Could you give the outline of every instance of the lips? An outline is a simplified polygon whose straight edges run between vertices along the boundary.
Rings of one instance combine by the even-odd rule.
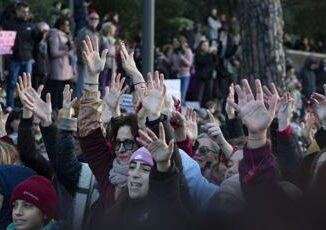
[[[17,219],[13,220],[14,224],[17,225],[24,225],[26,222],[26,220],[20,219]]]
[[[138,189],[142,187],[142,184],[137,182],[130,182],[130,189]]]
[[[129,160],[128,157],[129,159],[129,155],[125,153],[118,153],[118,157],[120,161],[125,162]]]

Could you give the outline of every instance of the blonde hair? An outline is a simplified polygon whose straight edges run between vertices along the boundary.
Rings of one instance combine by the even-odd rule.
[[[15,146],[14,146],[3,141],[0,141],[0,164],[13,164],[20,163],[20,158],[19,153]]]
[[[110,33],[115,29],[116,29],[116,26],[114,25],[110,22],[107,22],[103,24],[101,30],[102,34],[105,36],[106,36]]]

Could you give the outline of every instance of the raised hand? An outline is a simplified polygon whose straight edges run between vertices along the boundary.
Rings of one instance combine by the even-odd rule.
[[[174,146],[174,142],[173,138],[169,143],[168,146],[165,140],[165,133],[164,128],[162,123],[160,123],[159,126],[159,137],[156,136],[150,129],[146,128],[147,134],[144,130],[139,130],[139,133],[140,137],[137,137],[137,141],[142,145],[148,149],[156,163],[158,171],[163,172],[164,172],[168,171],[171,166],[171,157],[173,152]]]
[[[254,133],[259,132],[266,130],[269,126],[271,122],[274,117],[276,108],[277,96],[276,94],[272,94],[268,103],[268,109],[265,107],[263,99],[263,94],[261,85],[260,80],[255,80],[256,90],[256,100],[254,97],[248,82],[247,80],[243,80],[243,84],[242,89],[238,84],[235,88],[239,99],[239,104],[234,103],[236,102],[228,101],[230,105],[235,108],[243,122],[246,125],[250,132]]]
[[[120,41],[120,53],[122,62],[122,66],[125,71],[127,74],[127,75],[131,77],[136,88],[137,87],[146,87],[146,85],[142,75],[137,68],[136,64],[134,60],[134,52],[132,52],[129,54],[123,41]]]
[[[281,131],[285,130],[290,124],[294,109],[294,99],[292,98],[291,97],[289,92],[285,92],[281,100],[280,108],[279,109],[277,113],[278,123],[278,130]]]
[[[185,140],[187,138],[186,129],[186,119],[181,113],[177,111],[173,111],[171,114],[170,118],[170,122],[175,131],[175,136],[176,142],[180,142]]]
[[[276,112],[277,111],[278,111],[280,107],[282,102],[282,98],[280,97],[277,89],[274,83],[271,83],[269,89],[268,87],[264,85],[263,87],[264,97],[265,104],[268,105],[270,100],[274,100],[273,99],[274,94],[277,98]]]
[[[127,91],[128,87],[129,86],[125,86],[122,90],[123,85],[125,81],[125,77],[121,79],[121,74],[115,75],[117,74],[113,74],[110,87],[111,88],[107,87],[105,89],[105,95],[103,99],[103,100],[111,111],[114,117],[115,116],[119,116],[120,114],[119,102],[122,95],[123,94]]]
[[[112,113],[108,106],[104,101],[102,104],[101,119],[101,121],[105,124],[110,123],[112,117]]]
[[[234,108],[229,105],[229,103],[226,103],[225,108],[228,118],[229,119],[233,119],[235,116],[235,112]],[[234,84],[232,83],[229,87],[229,93],[227,99],[228,100],[235,102],[234,101]]]
[[[47,125],[52,123],[51,116],[52,111],[51,100],[51,95],[48,93],[46,96],[46,102],[43,101],[40,97],[40,96],[31,86],[31,76],[29,75],[23,74],[23,79],[20,75],[18,83],[16,83],[17,89],[20,99],[22,103],[25,108],[31,111],[40,119],[42,123]],[[39,92],[40,94],[41,89],[39,87]]]
[[[326,84],[323,85],[325,95],[322,95],[317,93],[313,93],[311,97],[311,99],[313,102],[313,108],[314,112],[318,118],[321,122],[324,128],[325,127],[326,127]]]
[[[164,99],[165,94],[166,92],[166,88],[164,84],[164,75],[159,73],[158,71],[155,71],[154,80],[150,72],[148,75],[147,88],[144,88],[138,89],[138,95],[142,103],[144,109],[147,115],[149,120],[154,120],[159,118]]]
[[[248,82],[245,78],[242,82],[242,88],[238,85],[236,85],[235,89],[238,96],[238,104],[232,101],[228,101],[232,107],[234,107],[242,121],[246,126],[248,128],[249,134],[248,140],[263,140],[261,141],[257,141],[257,145],[251,145],[252,148],[260,147],[263,142],[266,142],[266,133],[267,129],[271,123],[275,115],[277,100],[277,96],[275,93],[271,95],[267,103],[268,109],[266,107],[264,103],[263,94],[262,88],[260,80],[255,80],[256,92],[256,99],[254,97]],[[249,147],[249,141],[248,144]]]
[[[218,144],[222,144],[225,140],[225,139],[222,132],[220,128],[216,122],[214,117],[211,112],[207,110],[208,116],[209,118],[209,122],[201,126],[204,131],[205,132],[209,135],[208,136]]]
[[[93,45],[89,36],[87,35],[85,39],[84,41],[83,39],[83,51],[82,53],[84,62],[86,64],[89,75],[85,80],[85,84],[89,83],[90,84],[97,84],[98,82],[98,76],[101,71],[103,71],[105,64],[108,51],[109,50],[105,49],[102,51],[102,55],[100,57],[99,50],[98,40],[96,36],[94,36],[93,41]]]
[[[186,136],[187,134],[188,138],[194,142],[197,139],[198,135],[198,128],[197,119],[197,115],[196,111],[192,108],[187,108],[187,110],[185,116]]]
[[[72,101],[72,96],[73,90],[71,89],[69,84],[66,84],[64,88],[63,95],[63,104],[62,108],[63,112],[63,116],[66,117],[71,118],[72,114],[73,107],[77,101],[77,100],[76,96]]]

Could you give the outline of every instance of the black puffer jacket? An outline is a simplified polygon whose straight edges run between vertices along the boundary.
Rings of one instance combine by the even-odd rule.
[[[15,31],[17,32],[16,37],[15,43],[13,49],[13,55],[12,57],[17,60],[24,61],[25,61],[29,60],[33,58],[33,50],[36,42],[40,41],[43,38],[36,35],[34,27],[34,24],[28,21],[24,21],[20,19],[17,18],[9,22],[4,25],[4,30],[8,30]]]

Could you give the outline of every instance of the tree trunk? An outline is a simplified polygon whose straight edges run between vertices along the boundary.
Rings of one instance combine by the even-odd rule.
[[[242,78],[246,78],[249,79],[251,84],[253,84],[254,79],[260,79],[264,85],[273,82],[281,89],[283,89],[283,78],[285,75],[285,56],[283,46],[283,25],[284,27],[282,7],[280,0],[238,0],[238,9],[239,21],[241,29],[241,43],[243,60],[242,61]]]

